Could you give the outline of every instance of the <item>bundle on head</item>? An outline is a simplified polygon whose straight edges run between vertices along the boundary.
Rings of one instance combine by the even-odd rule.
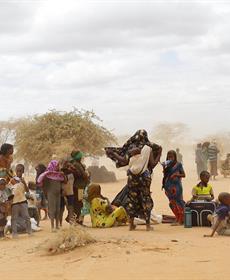
[[[54,238],[46,241],[43,247],[45,250],[47,254],[51,255],[58,254],[66,252],[73,250],[77,247],[83,247],[87,245],[88,244],[96,242],[96,240],[85,230],[79,226],[73,225],[71,225],[68,229],[64,229],[54,236]]]

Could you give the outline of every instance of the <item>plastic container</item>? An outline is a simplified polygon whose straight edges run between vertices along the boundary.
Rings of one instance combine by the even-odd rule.
[[[192,213],[190,208],[188,207],[186,207],[184,213],[184,227],[187,228],[192,228]]]

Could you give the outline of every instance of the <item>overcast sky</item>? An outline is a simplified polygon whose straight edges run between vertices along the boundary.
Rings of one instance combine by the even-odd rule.
[[[74,107],[92,110],[103,120],[105,125],[117,133],[129,133],[139,128],[151,129],[159,122],[186,122],[194,133],[203,134],[224,130],[230,131],[230,3],[218,1],[157,1],[106,0],[102,1],[59,0],[51,1],[24,1],[0,0],[0,120],[37,113],[43,113],[50,109],[70,110]]]

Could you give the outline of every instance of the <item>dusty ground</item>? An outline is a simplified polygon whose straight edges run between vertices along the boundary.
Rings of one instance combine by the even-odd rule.
[[[128,279],[137,280],[141,279],[174,280],[194,279],[201,280],[230,280],[229,254],[230,246],[230,237],[216,237],[212,239],[205,239],[202,235],[210,232],[210,228],[199,228],[185,229],[181,227],[172,227],[168,225],[156,225],[154,232],[146,232],[144,226],[139,226],[137,231],[129,232],[127,227],[107,229],[87,229],[99,242],[62,255],[50,256],[43,255],[37,248],[44,240],[55,238],[55,233],[50,233],[49,222],[42,222],[43,231],[36,234],[30,238],[23,234],[17,241],[11,239],[0,241],[0,270],[1,280],[12,279],[31,279],[35,280],[46,279],[80,280],[115,279]],[[161,171],[159,167],[154,177],[152,186],[155,208],[158,213],[170,214],[166,197],[161,190]],[[112,199],[125,183],[124,179],[116,183],[103,185],[103,193]],[[195,170],[191,169],[184,181],[184,187],[185,199],[189,199],[192,186],[196,183]],[[219,177],[218,181],[212,182],[216,195],[221,191],[230,191],[230,180]],[[90,225],[88,217],[86,224]]]

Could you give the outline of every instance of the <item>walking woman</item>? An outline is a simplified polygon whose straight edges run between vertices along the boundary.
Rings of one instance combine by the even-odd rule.
[[[151,197],[151,193],[150,189],[152,178],[151,180],[152,169],[156,166],[160,159],[162,149],[157,145],[151,143],[148,139],[147,132],[144,130],[138,130],[134,136],[130,138],[122,148],[106,148],[107,156],[114,160],[118,166],[129,166],[128,174],[127,191],[127,198],[125,204],[125,208],[127,212],[130,219],[130,230],[135,230],[134,219],[135,217],[139,217],[143,218],[146,222],[146,230],[148,231],[152,229],[150,225],[151,211],[153,207],[153,201]]]
[[[169,205],[176,218],[176,222],[171,225],[179,225],[183,224],[184,216],[184,208],[185,204],[183,198],[183,191],[181,179],[185,177],[185,173],[182,164],[177,161],[177,156],[176,151],[172,150],[168,152],[166,161],[163,165],[164,170],[163,187],[165,191],[165,193],[169,200]]]

